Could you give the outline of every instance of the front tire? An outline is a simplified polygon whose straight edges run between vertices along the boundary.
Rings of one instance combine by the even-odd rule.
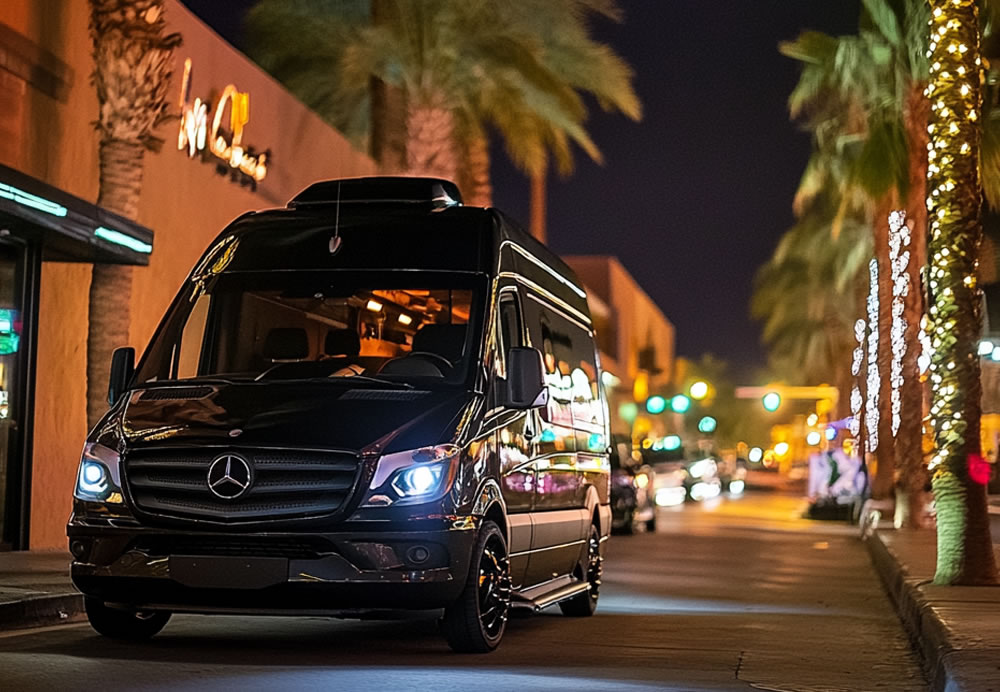
[[[472,556],[469,573],[464,589],[457,600],[446,608],[441,622],[443,633],[450,647],[458,653],[488,653],[498,646],[505,630],[510,608],[511,592],[510,566],[506,543],[502,532],[494,522],[487,520],[482,525]]]
[[[142,641],[150,638],[162,630],[170,618],[171,613],[164,611],[133,611],[110,608],[98,599],[87,597],[85,601],[85,609],[89,622],[93,629],[103,636],[115,639],[130,641]]]
[[[560,602],[559,606],[563,614],[572,617],[588,617],[593,615],[597,605],[603,572],[603,557],[601,553],[601,542],[597,525],[592,525],[588,541],[588,548],[586,570],[586,579],[590,586],[590,590],[565,601]]]

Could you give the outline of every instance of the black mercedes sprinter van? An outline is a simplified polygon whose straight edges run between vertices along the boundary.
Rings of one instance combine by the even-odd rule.
[[[111,371],[108,412],[92,431],[83,450],[68,529],[73,581],[85,595],[89,621],[100,634],[129,640],[158,633],[173,613],[304,614],[352,617],[391,609],[444,609],[440,626],[456,651],[486,652],[499,645],[511,606],[540,609],[557,603],[568,616],[593,614],[601,583],[603,546],[610,529],[607,410],[585,293],[570,268],[496,210],[464,207],[452,182],[412,178],[368,178],[315,183],[281,209],[244,215],[227,227],[197,263],[136,366],[132,348],[116,350]]]

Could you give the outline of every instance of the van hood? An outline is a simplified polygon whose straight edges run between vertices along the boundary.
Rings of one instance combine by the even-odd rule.
[[[157,446],[216,445],[334,449],[387,452],[453,441],[463,412],[476,396],[462,389],[430,390],[353,387],[345,383],[290,383],[270,382],[155,387],[134,391],[117,415],[112,415],[98,433],[99,441],[118,442],[117,447],[137,448]]]

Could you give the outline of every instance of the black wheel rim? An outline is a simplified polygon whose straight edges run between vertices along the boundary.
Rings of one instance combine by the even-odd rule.
[[[600,539],[596,531],[592,531],[588,543],[588,555],[587,578],[590,588],[589,594],[592,601],[597,602],[601,583],[603,571],[603,557],[600,553]]]
[[[480,561],[478,582],[478,593],[480,621],[486,635],[492,639],[500,636],[508,618],[511,595],[511,585],[509,563],[502,541],[492,538],[485,546]]]

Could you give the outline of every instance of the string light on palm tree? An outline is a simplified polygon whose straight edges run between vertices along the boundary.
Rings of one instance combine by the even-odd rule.
[[[981,413],[978,338],[981,327],[981,292],[977,280],[977,257],[982,236],[979,161],[982,107],[978,9],[975,0],[931,0],[930,39],[929,43],[930,81],[926,91],[931,103],[928,150],[929,274],[929,327],[932,349],[929,369],[932,395],[931,418],[936,448],[930,462],[937,512],[938,541],[936,583],[985,583],[997,581],[986,511],[985,489],[975,473],[980,465],[979,417]]]
[[[867,297],[866,305],[869,329],[868,338],[868,350],[866,384],[867,400],[865,408],[865,428],[867,432],[867,452],[875,452],[879,444],[878,432],[880,376],[878,364],[879,338],[878,259],[873,258],[869,264],[869,293]]]
[[[890,344],[891,352],[890,375],[891,430],[894,438],[900,427],[901,392],[903,383],[903,361],[907,348],[906,335],[909,327],[904,316],[905,300],[910,290],[910,282],[908,268],[910,260],[910,252],[907,248],[910,244],[910,230],[906,224],[906,216],[904,211],[894,211],[889,216],[889,254],[892,290],[891,309]]]

